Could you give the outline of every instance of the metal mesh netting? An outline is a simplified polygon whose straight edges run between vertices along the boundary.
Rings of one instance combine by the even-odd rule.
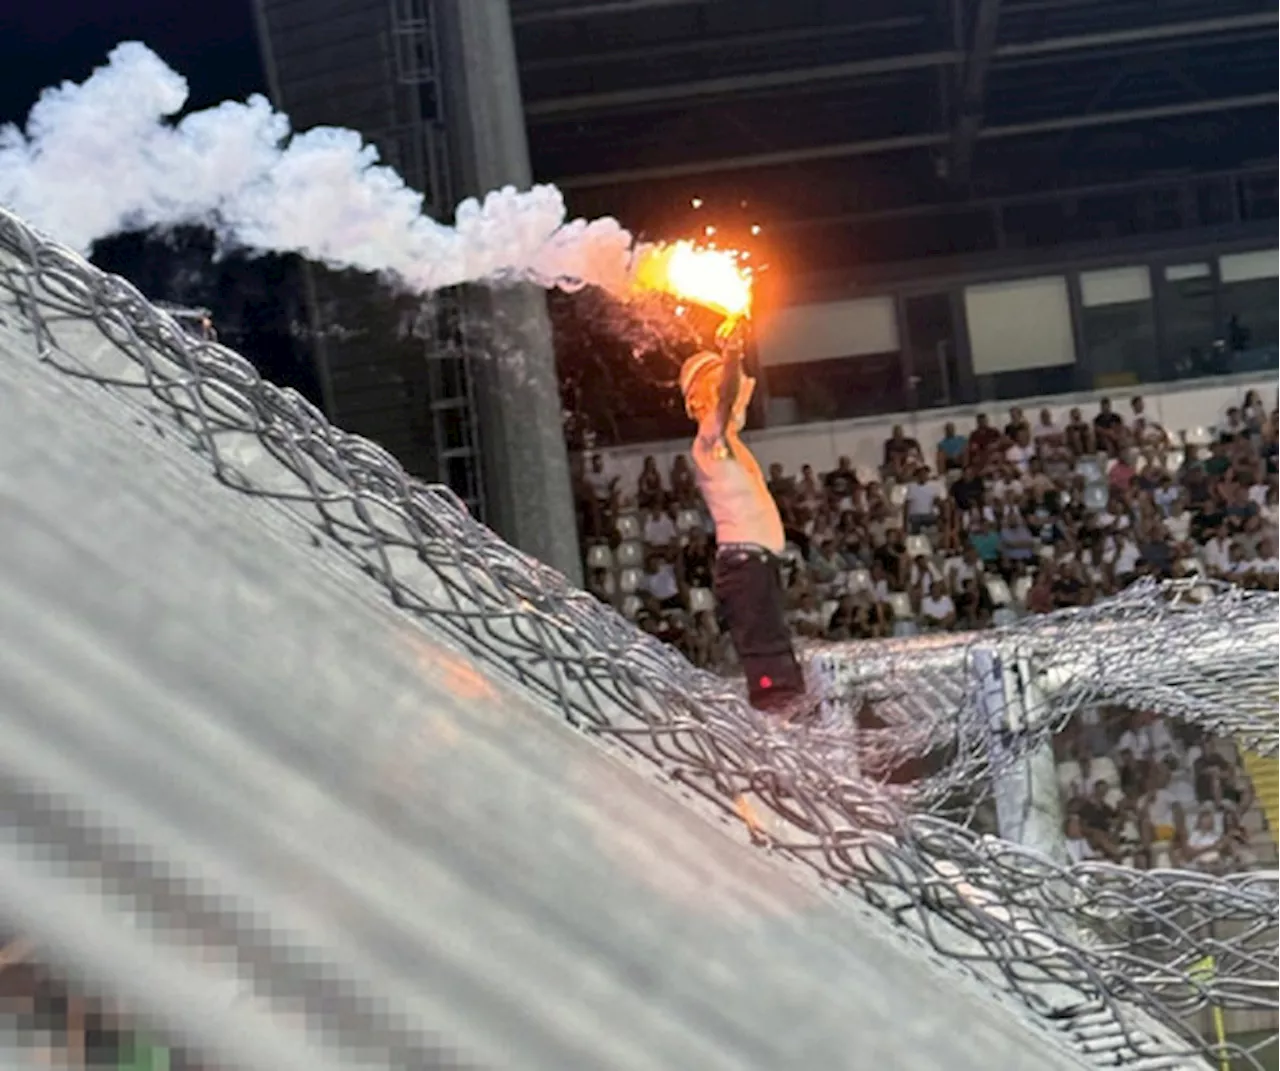
[[[415,481],[383,449],[334,428],[303,398],[263,382],[247,360],[216,344],[192,338],[124,281],[105,275],[0,210],[0,304],[18,308],[40,361],[116,390],[178,427],[224,483],[304,515],[389,591],[395,601],[585,729],[654,764],[668,780],[728,813],[751,801],[773,850],[879,907],[945,958],[967,965],[1102,1066],[1175,1067],[1201,1056],[1254,1068],[1275,1039],[1277,876],[1273,873],[1220,877],[1177,871],[1140,871],[1096,863],[1067,866],[949,820],[945,801],[958,786],[972,790],[994,772],[981,742],[983,721],[969,698],[967,664],[973,644],[990,645],[1036,668],[1051,713],[1016,735],[1009,753],[1023,754],[1083,704],[1104,698],[1152,707],[1238,737],[1244,745],[1275,754],[1276,598],[1221,590],[1195,605],[1188,589],[1142,587],[1093,612],[1059,615],[976,640],[953,637],[861,648],[827,661],[858,667],[851,706],[868,699],[886,723],[854,748],[846,718],[836,717],[805,733],[771,729],[721,679],[694,669],[677,654],[477,523],[448,489]],[[913,786],[887,786],[854,770],[868,754],[891,760],[940,750],[946,761]],[[1211,1021],[1215,1008],[1251,1016],[1252,1044],[1220,1043]],[[65,331],[92,323],[104,340],[93,350],[59,344]]]

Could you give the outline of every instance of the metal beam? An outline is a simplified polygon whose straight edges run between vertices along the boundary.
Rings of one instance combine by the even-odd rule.
[[[900,72],[965,61],[964,51],[950,49],[916,54],[718,78],[712,78],[608,92],[580,94],[527,102],[525,113],[530,121],[547,120],[587,113],[665,103],[687,103],[692,99],[745,92],[814,85],[823,82]],[[1126,44],[1188,37],[1278,25],[1280,14],[1275,10],[1255,14],[1189,21],[1158,26],[1125,29],[998,46],[993,52],[993,59],[1026,58]]]
[[[622,14],[640,10],[689,6],[704,6],[724,2],[724,0],[600,0],[594,3],[565,4],[559,7],[522,11],[518,9],[512,13],[512,22],[516,25],[567,20],[602,15]]]
[[[982,122],[985,103],[985,90],[986,78],[995,49],[1001,0],[978,0],[978,8],[971,41],[964,67],[958,108],[952,131],[950,158],[950,179],[959,184],[967,181],[973,151]]]
[[[553,180],[562,189],[602,187],[823,160],[881,154],[915,148],[945,145],[950,141],[948,133],[924,133],[891,138],[847,142],[794,150],[745,155],[673,165],[596,173],[566,177]],[[978,133],[978,140],[1005,139],[1065,130],[1112,125],[1270,105],[1280,103],[1280,93],[1273,92],[1087,115],[1079,115],[982,129]]]
[[[826,26],[814,26],[792,30],[707,37],[597,52],[580,52],[559,56],[521,60],[521,73],[550,71],[577,67],[608,66],[615,63],[640,60],[651,61],[663,58],[753,46],[777,46],[804,42],[817,38],[829,41],[840,36],[916,28],[926,20],[921,16],[896,16],[867,21]]]

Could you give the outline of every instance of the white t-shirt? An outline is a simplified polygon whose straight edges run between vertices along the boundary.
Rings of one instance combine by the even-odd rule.
[[[1175,742],[1167,727],[1161,721],[1155,721],[1134,729],[1130,729],[1121,734],[1117,746],[1119,750],[1130,750],[1136,758],[1162,758],[1169,755],[1176,755]]]
[[[931,482],[907,484],[905,492],[908,516],[930,516],[935,513],[937,501],[943,496],[941,490]]]
[[[1140,551],[1132,541],[1126,540],[1117,550],[1113,567],[1114,573],[1119,576],[1124,576],[1135,571],[1141,559]]]
[[[1248,491],[1249,500],[1255,504],[1261,509],[1265,506],[1269,489],[1266,484],[1256,483],[1251,485]]]
[[[1062,436],[1062,431],[1054,424],[1051,422],[1048,424],[1040,423],[1034,428],[1033,437],[1037,442],[1041,440],[1059,438]]]
[[[675,572],[670,563],[662,563],[656,572],[644,574],[643,583],[646,590],[656,598],[664,601],[679,595],[679,587]]]
[[[953,587],[959,587],[964,581],[972,579],[976,580],[983,571],[981,561],[976,566],[971,565],[962,558],[949,559],[946,565],[947,576]]]
[[[950,596],[944,595],[936,599],[930,595],[921,599],[921,613],[924,618],[940,621],[944,620],[955,612],[954,604]]]
[[[1230,549],[1231,545],[1229,540],[1216,535],[1205,543],[1203,549],[1203,557],[1206,564],[1212,569],[1226,571],[1230,566]]]
[[[1025,473],[1028,469],[1030,460],[1033,452],[1031,448],[1015,443],[1006,449],[1005,457],[1007,461],[1017,467],[1019,471]]]
[[[1176,542],[1184,542],[1189,538],[1191,518],[1190,514],[1184,511],[1177,514],[1173,514],[1165,518],[1164,526],[1170,537]]]
[[[611,486],[614,478],[604,471],[588,471],[584,478],[597,499],[608,499],[611,494]]]
[[[644,542],[653,546],[666,546],[675,540],[677,533],[676,527],[670,516],[665,513],[660,513],[655,516],[651,515],[645,519],[643,527]]]
[[[1178,801],[1172,792],[1167,788],[1163,788],[1150,793],[1147,798],[1147,810],[1151,823],[1155,826],[1173,827],[1175,823],[1174,818],[1174,806]]]

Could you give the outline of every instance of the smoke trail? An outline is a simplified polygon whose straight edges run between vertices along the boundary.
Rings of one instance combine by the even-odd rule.
[[[391,168],[377,164],[377,152],[352,131],[325,127],[291,135],[289,120],[258,95],[244,103],[230,102],[172,121],[188,99],[187,82],[142,43],[124,43],[82,84],[67,83],[44,91],[29,116],[25,133],[12,124],[0,128],[0,202],[57,239],[87,254],[97,240],[128,230],[163,229],[192,224],[209,227],[224,245],[260,252],[297,253],[330,266],[390,274],[418,293],[469,281],[517,277],[568,287],[590,282],[619,292],[626,285],[632,238],[614,219],[567,222],[561,192],[547,184],[521,193],[510,187],[460,204],[452,228],[423,215],[423,199]]]

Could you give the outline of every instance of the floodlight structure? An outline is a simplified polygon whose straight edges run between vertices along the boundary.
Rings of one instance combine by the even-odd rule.
[[[264,383],[247,360],[211,341],[195,338],[133,290],[0,211],[0,315],[21,338],[4,357],[99,385],[182,450],[194,452],[223,486],[274,506],[276,523],[308,535],[349,572],[354,565],[405,613],[531,701],[618,750],[619,755],[675,790],[694,811],[748,823],[777,859],[877,909],[933,953],[998,991],[1035,1027],[1098,1066],[1183,1067],[1228,1057],[1255,1068],[1275,1037],[1277,874],[1260,872],[1227,876],[1066,863],[1036,847],[978,833],[955,819],[957,794],[969,813],[1083,704],[1109,698],[1194,721],[1269,756],[1277,753],[1274,701],[1277,605],[1274,595],[1149,584],[1092,610],[1062,614],[981,636],[923,638],[810,653],[832,676],[832,714],[811,730],[778,730],[744,703],[731,683],[704,672],[477,523],[449,490],[415,481],[381,448],[334,428],[300,396]],[[251,1001],[242,1013],[287,1067],[290,1035]],[[1247,1045],[1218,1038],[1208,1020],[1224,1010],[1271,1034]],[[927,759],[920,777],[905,785],[887,783],[874,772],[910,758]],[[16,910],[15,895],[39,893],[38,880],[19,888],[16,877],[0,890],[0,910]],[[868,707],[881,725],[866,731],[855,722]],[[39,839],[45,827],[33,818],[23,836]],[[369,733],[378,733],[377,710],[365,714]]]

